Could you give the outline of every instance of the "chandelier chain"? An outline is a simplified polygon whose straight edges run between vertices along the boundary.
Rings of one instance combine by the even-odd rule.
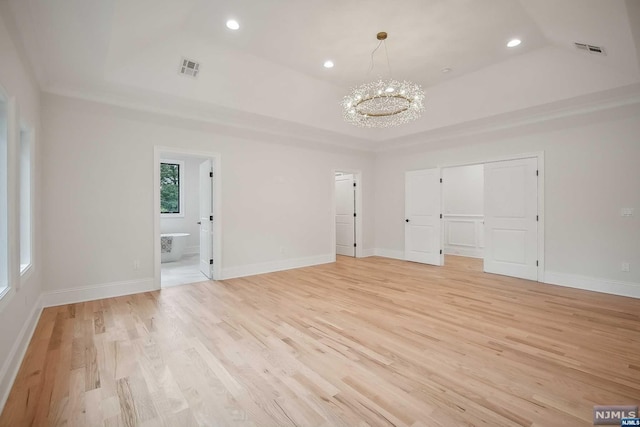
[[[373,71],[374,65],[374,56],[377,50],[382,46],[384,46],[384,48],[386,60],[388,71],[389,78],[392,78],[392,73],[389,58],[388,51],[386,43],[386,40],[380,40],[378,44],[375,49],[371,52],[370,66],[368,72],[369,75]]]
[[[386,40],[382,40],[385,41],[384,46],[386,56],[387,64],[388,68],[389,78],[392,78],[392,73],[387,49]]]
[[[373,70],[374,66],[374,55],[376,51],[377,51],[384,41],[385,40],[380,40],[378,44],[375,49],[371,52],[370,66],[368,72],[369,75]]]

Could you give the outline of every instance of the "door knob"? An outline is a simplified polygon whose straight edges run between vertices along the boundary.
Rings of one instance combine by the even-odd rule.
[[[405,219],[405,220],[407,223],[411,221],[409,219]]]
[[[197,224],[200,225],[201,225],[201,221],[198,221]]]

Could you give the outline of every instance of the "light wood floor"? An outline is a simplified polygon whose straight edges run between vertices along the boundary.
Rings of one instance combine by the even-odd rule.
[[[193,426],[197,425],[322,426],[394,425],[399,426],[591,426],[593,404],[640,404],[640,300],[588,292],[481,273],[479,261],[447,256],[447,266],[441,268],[375,257],[362,259],[340,257],[338,263],[219,282],[207,282],[154,292],[45,309],[1,418],[0,426],[61,425],[96,426]]]

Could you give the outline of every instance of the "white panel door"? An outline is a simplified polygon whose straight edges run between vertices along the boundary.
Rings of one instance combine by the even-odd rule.
[[[214,237],[213,198],[213,164],[212,160],[208,160],[200,164],[199,169],[199,203],[200,247],[200,271],[211,280],[213,276],[213,241]]]
[[[336,254],[340,255],[355,256],[355,195],[354,176],[350,174],[336,177],[335,185],[336,205],[336,215],[335,219],[336,225]]]
[[[443,265],[443,259],[441,241],[441,197],[440,168],[406,172],[405,177],[405,260],[435,265]]]
[[[485,212],[485,247],[484,272],[506,275],[533,280],[537,280],[537,201],[538,197],[537,178],[537,158],[532,158],[489,163],[485,164],[484,208]]]

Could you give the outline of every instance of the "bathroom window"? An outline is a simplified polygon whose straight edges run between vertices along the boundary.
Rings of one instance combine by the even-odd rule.
[[[167,161],[161,161],[160,168],[160,193],[161,215],[164,217],[184,217],[183,189],[184,162],[180,161]]]
[[[21,129],[20,137],[19,154],[20,179],[19,183],[20,197],[20,271],[22,275],[28,270],[32,262],[32,164],[32,132]]]

